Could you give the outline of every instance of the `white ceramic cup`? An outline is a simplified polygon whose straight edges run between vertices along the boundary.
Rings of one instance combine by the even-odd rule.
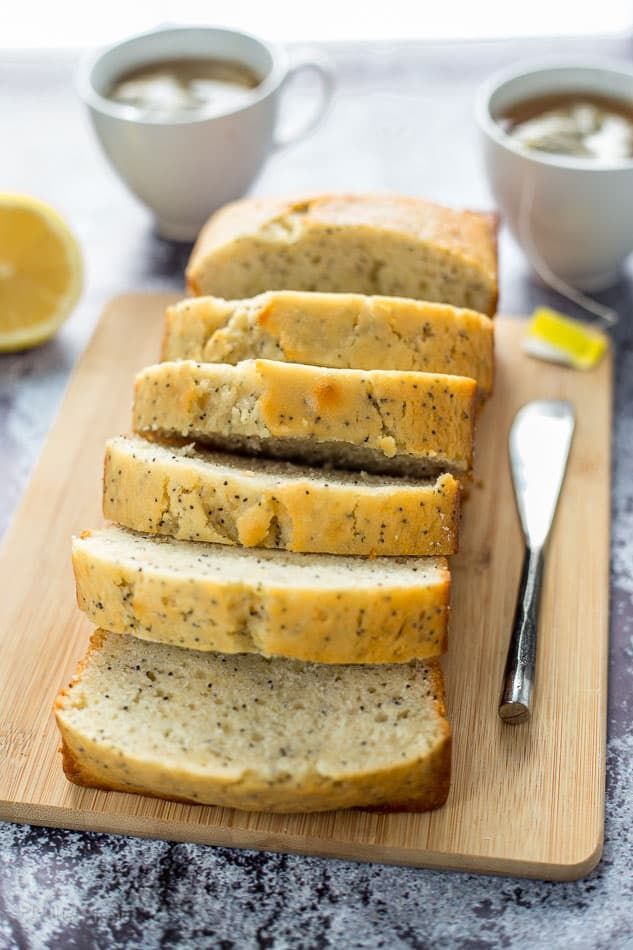
[[[617,280],[620,265],[633,249],[633,160],[602,162],[535,151],[520,145],[504,132],[496,120],[509,107],[521,101],[553,93],[583,92],[603,95],[633,103],[633,69],[621,64],[560,64],[523,66],[494,75],[480,88],[476,103],[476,117],[482,134],[486,169],[493,194],[511,231],[538,273],[552,276],[575,288],[591,291],[607,288]]]
[[[269,154],[304,137],[318,125],[332,97],[334,82],[328,66],[318,57],[291,62],[283,51],[240,31],[208,27],[164,28],[125,40],[98,53],[81,63],[78,76],[79,93],[87,106],[98,138],[109,161],[132,192],[154,213],[159,235],[176,240],[193,240],[207,217],[220,206],[245,194]],[[136,110],[106,98],[114,81],[130,69],[159,61],[176,58],[217,58],[242,63],[263,78],[259,85],[245,95],[242,106],[224,111],[198,111],[194,117],[184,115],[166,120],[141,116]],[[315,109],[299,129],[281,139],[275,132],[280,94],[291,77],[304,70],[315,72],[321,81],[321,95]]]

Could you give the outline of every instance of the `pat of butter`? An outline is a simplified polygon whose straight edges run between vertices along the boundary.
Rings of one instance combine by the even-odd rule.
[[[536,358],[569,366],[577,369],[588,370],[597,365],[607,349],[608,343],[606,335],[583,322],[571,318],[546,307],[536,308],[528,327],[527,334],[523,341],[523,351]]]

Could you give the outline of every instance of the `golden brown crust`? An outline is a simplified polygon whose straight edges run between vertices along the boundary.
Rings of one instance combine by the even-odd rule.
[[[354,809],[386,814],[407,812],[414,813],[422,813],[444,806],[450,790],[452,738],[448,729],[447,733],[430,756],[428,769],[430,784],[417,799],[403,799],[380,805],[353,805]],[[175,794],[164,795],[145,788],[114,782],[107,782],[91,773],[75,757],[63,739],[60,747],[63,771],[68,781],[78,786],[129,794],[133,794],[190,805],[207,805],[214,806],[212,802],[204,802]],[[224,803],[215,807],[232,807],[241,811],[239,804],[233,805]],[[318,810],[335,810],[337,805],[324,806]],[[296,808],[293,813],[301,813],[301,808]],[[275,813],[274,807],[269,812]]]
[[[60,749],[62,757],[62,765],[64,773],[67,779],[74,784],[87,787],[104,787],[85,770],[80,762],[75,757],[66,742],[62,739]]]
[[[213,269],[213,255],[220,249],[225,249],[248,237],[257,239],[279,223],[282,230],[292,230],[297,222],[303,230],[321,231],[327,235],[329,229],[363,229],[400,235],[404,240],[425,243],[446,252],[452,259],[462,261],[488,285],[487,301],[476,308],[491,315],[495,312],[497,299],[496,218],[491,214],[468,211],[455,211],[418,198],[385,194],[366,195],[346,194],[324,194],[292,199],[247,199],[228,205],[212,216],[202,230],[194,247],[186,273],[188,290],[193,294],[216,293],[220,296],[237,296],[211,286],[207,276]],[[357,290],[365,291],[364,287],[341,286],[327,288],[344,291]],[[270,283],[250,293],[273,288],[274,284]],[[404,296],[422,296],[408,291]],[[296,286],[291,289],[310,289]]]
[[[96,547],[76,540],[73,546],[73,564],[79,606],[91,620],[114,632],[194,650],[260,654],[328,664],[402,663],[441,655],[446,650],[451,577],[444,559],[440,557],[428,582],[414,585],[410,574],[406,583],[399,576],[354,587],[351,573],[347,582],[325,587],[305,576],[296,578],[301,588],[250,578],[246,565],[244,580],[165,570],[150,563],[155,552],[165,552],[192,551],[198,545],[137,539],[132,535],[110,529],[126,550],[126,556],[104,552],[95,533]],[[373,605],[367,612],[368,599]]]
[[[492,277],[496,277],[496,256],[493,236],[496,232],[495,217],[489,213],[466,210],[459,211],[439,205],[418,197],[387,194],[377,194],[368,196],[352,194],[343,195],[329,194],[315,199],[310,205],[310,214],[327,225],[336,224],[356,224],[380,227],[401,232],[414,239],[420,236],[448,247],[475,261]]]
[[[444,738],[432,753],[431,760],[429,764],[429,774],[433,776],[424,794],[417,799],[403,799],[380,806],[367,807],[369,810],[385,814],[403,812],[410,812],[419,813],[435,809],[443,806],[447,800],[450,789],[452,748],[452,737],[448,728]]]
[[[187,271],[188,284],[191,276],[195,277],[198,264],[212,249],[246,235],[255,234],[265,225],[287,214],[300,213],[304,219],[319,221],[327,225],[366,225],[401,231],[413,238],[419,237],[421,223],[431,238],[472,255],[496,281],[496,264],[498,217],[495,213],[451,209],[417,197],[389,194],[325,193],[290,199],[280,197],[243,199],[228,204],[212,215],[201,231],[194,245]]]
[[[109,520],[136,531],[184,540],[267,548],[297,552],[364,556],[433,556],[454,554],[458,545],[460,483],[450,474],[442,474],[434,482],[403,485],[392,479],[369,481],[360,477],[349,481],[298,466],[285,468],[282,475],[274,465],[219,454],[179,453],[175,446],[146,446],[141,440],[117,438],[107,443],[104,465],[103,515]],[[218,526],[218,511],[223,519]]]
[[[92,773],[76,758],[66,742],[62,739],[60,750],[62,757],[62,767],[67,780],[78,786],[125,793],[142,795],[146,797],[163,799],[166,797],[143,788],[126,785],[122,783],[104,781]],[[171,794],[168,800],[190,805],[200,805],[201,803],[193,799]]]
[[[483,213],[488,220],[491,237],[491,250],[495,264],[495,278],[493,288],[493,295],[491,301],[491,307],[489,316],[493,317],[497,311],[499,296],[498,271],[499,266],[498,262],[499,258],[499,231],[501,222],[501,218],[499,214],[495,212],[487,212]]]
[[[161,357],[163,361],[189,359],[200,362],[235,364],[243,360],[260,358],[344,369],[414,371],[470,377],[476,380],[481,398],[491,393],[493,377],[493,320],[471,309],[411,299],[373,295],[282,290],[267,292],[249,299],[228,301],[213,296],[189,298],[167,308]]]
[[[447,470],[459,475],[471,468],[477,387],[474,379],[429,373],[335,369],[257,359],[244,361],[236,366],[179,361],[146,368],[135,380],[134,429],[143,436],[152,431],[165,435],[177,434],[221,446],[229,440],[234,448],[246,448],[255,453],[320,462],[326,458],[336,466],[417,476]],[[251,440],[254,435],[265,444],[260,447]],[[240,413],[234,412],[239,399]]]

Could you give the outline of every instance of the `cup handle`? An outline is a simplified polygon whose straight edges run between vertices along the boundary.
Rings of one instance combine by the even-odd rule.
[[[279,93],[283,91],[296,76],[303,72],[311,72],[317,75],[320,81],[321,91],[320,100],[313,114],[297,129],[285,135],[273,135],[272,150],[277,151],[299,141],[314,131],[320,123],[327,111],[334,93],[335,84],[334,75],[326,58],[317,53],[311,53],[309,57],[291,65],[281,83]]]

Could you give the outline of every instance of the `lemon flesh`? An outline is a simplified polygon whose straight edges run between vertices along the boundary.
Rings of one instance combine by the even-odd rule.
[[[79,297],[82,286],[82,260],[78,243],[64,220],[51,208],[39,200],[26,196],[0,193],[0,352],[31,348],[51,338],[71,312]]]

